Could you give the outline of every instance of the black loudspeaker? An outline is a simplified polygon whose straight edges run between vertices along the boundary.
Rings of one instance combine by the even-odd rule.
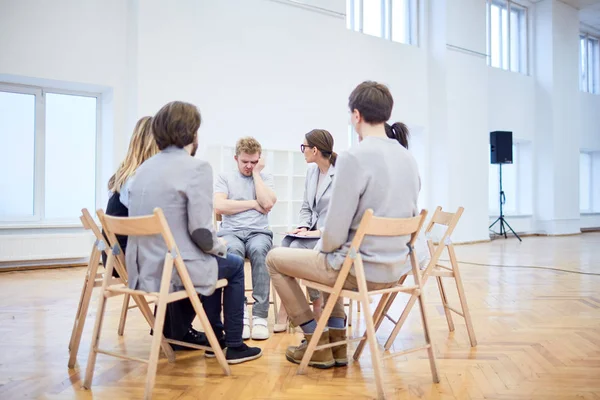
[[[494,131],[490,133],[490,138],[491,164],[513,164],[512,143],[512,132],[508,131]]]

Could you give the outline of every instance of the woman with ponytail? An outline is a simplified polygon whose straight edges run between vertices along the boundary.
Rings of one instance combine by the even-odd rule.
[[[299,215],[299,222],[298,227],[288,234],[282,241],[282,246],[287,247],[305,249],[313,249],[317,243],[322,233],[329,205],[332,183],[335,172],[335,166],[337,155],[333,150],[334,140],[332,136],[328,131],[321,129],[314,129],[305,135],[304,141],[300,148],[309,166],[306,177],[303,203]],[[322,302],[320,292],[314,289],[309,289],[309,296],[313,304],[314,312],[318,317],[321,313]],[[275,323],[274,332],[286,331],[287,323]],[[288,318],[284,307],[281,307],[277,321],[284,321]]]

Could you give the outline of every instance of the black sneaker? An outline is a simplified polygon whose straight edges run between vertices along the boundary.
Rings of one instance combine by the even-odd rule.
[[[205,357],[210,358],[215,358],[216,356],[214,352],[209,350],[205,351]],[[222,350],[226,348],[225,339],[223,338],[219,339],[218,340],[219,344]],[[210,346],[210,344],[207,345]]]
[[[262,354],[262,350],[257,347],[250,347],[245,344],[243,344],[234,348],[228,347],[226,351],[226,359],[229,364],[237,364],[253,360],[259,358]]]
[[[203,332],[199,332],[192,328],[190,328],[184,337],[177,340],[184,342],[196,345],[209,346],[208,340],[206,336]],[[175,344],[170,344],[174,351],[179,351],[183,350],[185,351],[198,350],[193,348]]]

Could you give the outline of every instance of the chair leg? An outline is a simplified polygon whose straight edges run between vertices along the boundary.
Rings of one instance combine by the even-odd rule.
[[[159,356],[163,329],[166,312],[166,293],[162,289],[157,302],[157,313],[154,322],[153,330],[154,334],[152,340],[148,365],[144,398],[149,400],[152,396],[152,391],[154,387]]]
[[[74,368],[76,361],[87,314],[95,283],[95,278],[99,264],[100,252],[95,246],[90,257],[90,267],[88,269],[82,293],[82,297],[75,321],[69,347],[69,355],[68,368]]]
[[[441,297],[444,310],[448,325],[449,331],[451,332],[455,331],[455,328],[451,312],[448,307],[448,302],[447,295],[445,289],[443,285],[442,277],[436,276],[436,280],[438,285],[439,291]]]
[[[90,256],[90,260],[87,267],[83,285],[81,292],[79,301],[73,325],[72,332],[69,343],[68,349],[70,351],[72,347],[80,316],[85,296],[87,292],[87,288],[89,279],[91,275],[90,272],[92,268],[92,258],[96,250],[95,245]]]
[[[83,386],[86,389],[90,389],[92,384],[94,371],[97,355],[98,346],[99,344],[102,326],[106,305],[105,291],[108,285],[112,273],[114,262],[114,255],[110,254],[109,256],[101,290],[99,294],[98,309],[93,333],[85,376]]]
[[[433,345],[431,339],[428,320],[425,307],[425,302],[423,298],[423,294],[422,291],[418,297],[424,333],[425,340],[429,347],[427,349],[433,381],[436,383],[440,383],[437,367]]]
[[[385,350],[389,350],[390,349],[400,330],[408,316],[417,299],[418,296],[413,294],[410,298],[392,332],[389,337],[384,346]]]
[[[391,294],[386,292],[381,298],[375,311],[374,316],[375,332],[378,329],[382,322],[384,317],[385,317],[386,309],[389,309],[388,303],[389,304],[394,301],[390,298]],[[358,360],[363,350],[366,343],[364,342],[368,339],[367,335],[366,330],[362,340],[357,347],[353,356],[354,360]]]
[[[466,297],[456,257],[453,247],[449,245],[448,252],[450,257],[451,263],[454,273],[455,281],[463,314],[465,321],[472,348],[477,346],[477,342]]]
[[[359,292],[362,296],[362,300],[358,303],[362,302],[365,317],[367,340],[368,340],[371,353],[372,361],[375,377],[378,399],[385,399],[385,395],[382,372],[383,363],[382,356],[379,350],[376,335],[373,319],[373,317],[370,312],[370,304],[364,271],[361,258],[357,258],[355,265],[356,278],[358,286]],[[382,307],[381,312],[385,305],[380,303]]]
[[[119,336],[123,336],[126,321],[128,313],[128,311],[130,300],[130,295],[125,293],[124,297],[123,302],[118,330],[118,334]]]
[[[348,307],[349,305],[348,322],[348,326],[350,327],[352,326],[353,310],[353,301],[354,300],[350,299],[347,301],[349,302]]]
[[[138,308],[148,323],[148,324],[152,329],[155,323],[155,319],[153,314],[144,296],[132,296],[132,297]],[[175,354],[170,344],[165,340],[163,335],[161,342],[161,347],[167,358],[169,363],[175,363]]]
[[[277,302],[277,293],[274,286],[272,280],[271,283],[271,291],[273,298],[273,304],[274,312],[275,320],[274,318],[275,323],[278,323],[278,320],[279,306]]]

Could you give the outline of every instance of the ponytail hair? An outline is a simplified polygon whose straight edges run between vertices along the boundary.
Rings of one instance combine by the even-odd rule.
[[[338,156],[336,152],[331,152],[330,158],[329,159],[332,165],[335,166],[336,160],[337,160],[337,156]]]
[[[332,135],[326,130],[322,129],[314,129],[306,134],[305,138],[308,144],[317,148],[321,152],[322,156],[330,161],[331,165],[335,166],[337,158],[337,153],[333,151],[334,140]]]
[[[408,150],[408,140],[410,135],[408,127],[404,123],[400,122],[397,122],[392,125],[385,123],[385,128],[386,134],[390,139],[395,139],[404,147]]]

